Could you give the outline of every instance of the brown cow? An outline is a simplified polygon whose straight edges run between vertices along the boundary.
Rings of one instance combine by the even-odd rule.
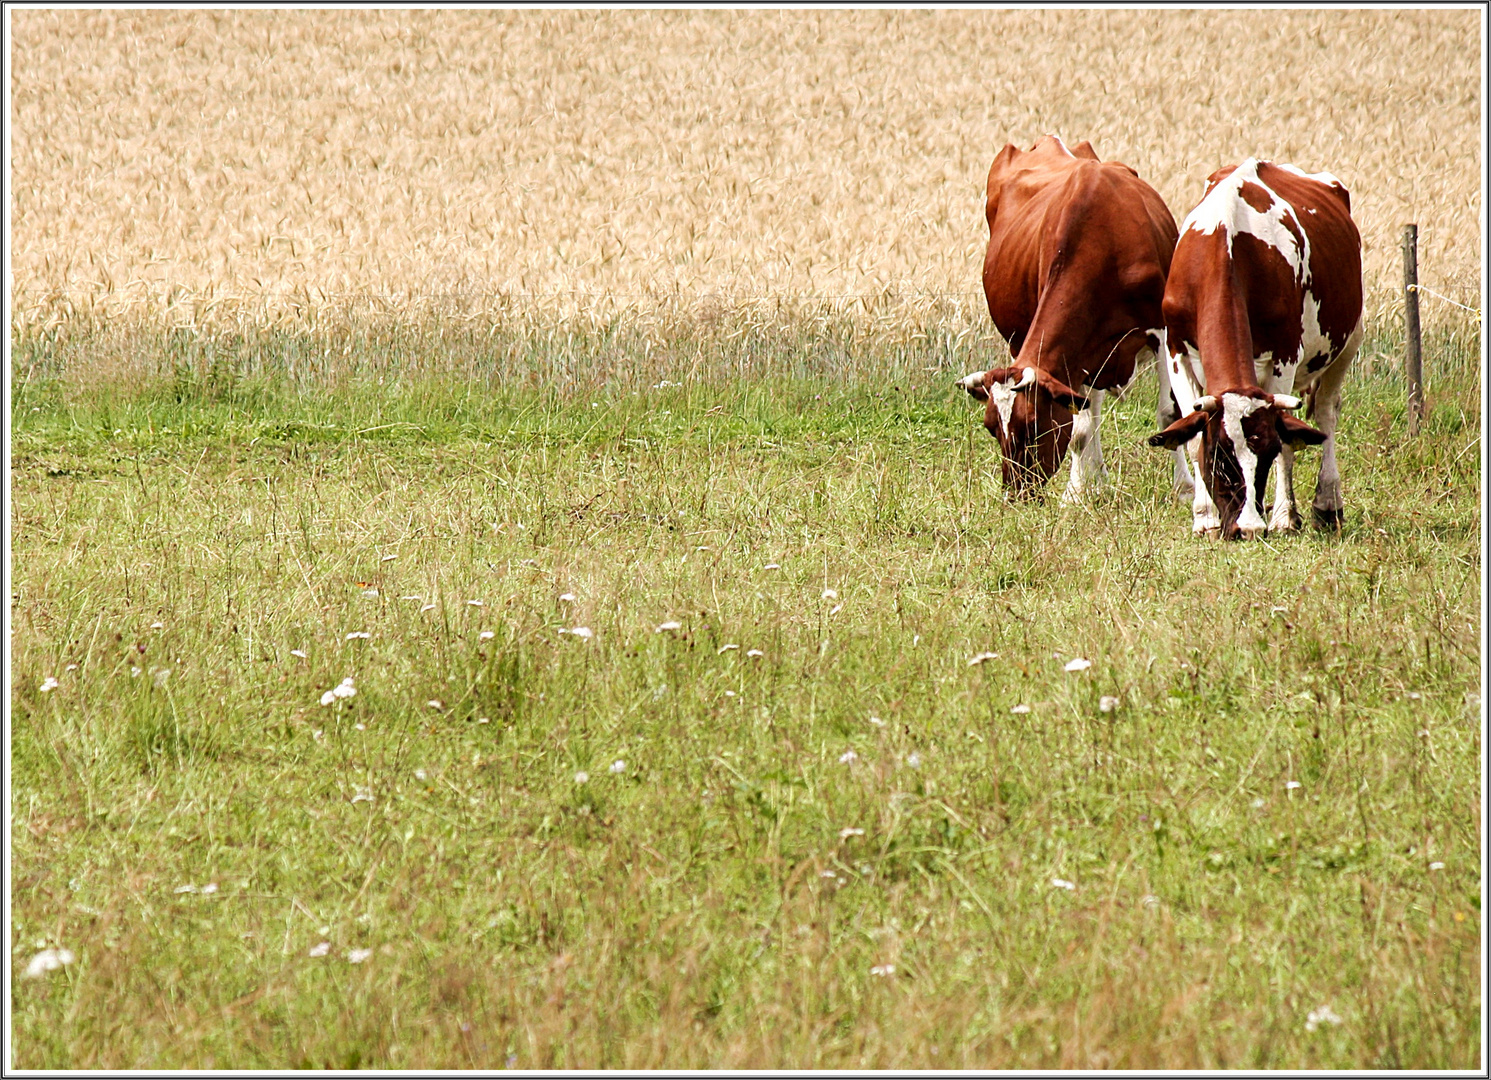
[[[1100,161],[1087,141],[1070,150],[1057,136],[1047,135],[1026,152],[1007,144],[994,159],[987,181],[986,215],[990,233],[982,280],[993,323],[1009,344],[1013,365],[969,375],[958,384],[986,405],[984,425],[1000,444],[1005,488],[1017,496],[1030,496],[1057,470],[1071,442],[1074,461],[1063,501],[1072,501],[1104,480],[1098,421],[1103,391],[1124,388],[1131,380],[1141,350],[1153,355],[1162,323],[1160,306],[1178,230],[1162,198],[1126,164]]]
[[[1312,511],[1317,528],[1340,528],[1344,513],[1334,444],[1343,378],[1362,338],[1361,238],[1351,217],[1349,193],[1331,173],[1307,175],[1295,167],[1250,159],[1212,174],[1206,196],[1185,220],[1164,295],[1164,338],[1160,355],[1162,409],[1172,394],[1181,416],[1148,441],[1174,450],[1187,445],[1196,467],[1193,532],[1245,539],[1301,526],[1291,485],[1295,449],[1323,443],[1323,458]],[[1272,511],[1265,522],[1263,493],[1274,458],[1282,458]],[[1319,430],[1289,414],[1300,406],[1300,392],[1312,392]]]

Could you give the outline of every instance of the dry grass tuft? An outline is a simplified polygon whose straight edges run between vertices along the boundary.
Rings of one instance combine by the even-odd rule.
[[[17,326],[48,324],[80,312],[200,325],[231,317],[320,318],[349,304],[380,304],[409,317],[436,309],[625,313],[668,300],[895,295],[903,308],[930,294],[959,294],[977,305],[982,182],[994,151],[1054,131],[1135,166],[1182,216],[1214,168],[1253,153],[1337,172],[1349,187],[1366,242],[1369,286],[1385,290],[1397,281],[1399,226],[1419,222],[1424,283],[1461,299],[1478,281],[1480,49],[1476,11],[1182,12],[419,12],[15,11],[13,33],[13,296]]]

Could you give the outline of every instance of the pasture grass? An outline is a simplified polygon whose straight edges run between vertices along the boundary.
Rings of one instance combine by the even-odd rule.
[[[77,962],[42,979],[14,982],[11,1064],[29,1068],[1056,1067],[1477,1068],[1481,1044],[1479,331],[1472,323],[1430,328],[1431,413],[1423,437],[1408,441],[1390,327],[1377,326],[1349,385],[1341,435],[1346,529],[1229,545],[1193,540],[1164,455],[1142,444],[1155,423],[1152,375],[1104,410],[1110,492],[1081,507],[1003,502],[995,447],[953,379],[994,354],[987,340],[929,333],[885,344],[822,324],[776,333],[681,332],[653,346],[619,331],[542,338],[435,327],[201,338],[83,328],[16,340],[12,403],[11,970],[46,944],[70,947]],[[1309,500],[1319,454],[1302,454],[1297,493]],[[319,702],[347,676],[357,695]]]

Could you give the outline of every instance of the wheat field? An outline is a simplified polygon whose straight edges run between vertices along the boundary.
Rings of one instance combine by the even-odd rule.
[[[1251,154],[1336,172],[1348,187],[1364,238],[1367,284],[1381,297],[1398,282],[1400,225],[1418,221],[1423,283],[1466,302],[1479,291],[1481,17],[1476,11],[536,12],[104,12],[12,11],[12,299],[16,324],[51,324],[80,312],[202,326],[229,312],[305,317],[372,296],[409,315],[421,306],[506,304],[568,311],[716,298],[966,295],[977,310],[984,176],[996,150],[1052,131],[1135,166],[1181,218],[1213,169]]]

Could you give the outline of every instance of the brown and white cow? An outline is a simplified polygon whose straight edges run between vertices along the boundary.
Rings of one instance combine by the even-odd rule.
[[[982,280],[993,323],[1009,344],[1012,365],[969,375],[957,383],[986,405],[984,425],[1001,445],[1004,486],[1015,496],[1030,496],[1056,471],[1071,443],[1074,459],[1063,501],[1072,501],[1104,481],[1099,427],[1102,392],[1127,386],[1141,351],[1153,357],[1162,324],[1160,307],[1177,232],[1174,219],[1160,196],[1126,164],[1100,161],[1088,141],[1069,149],[1058,136],[1045,135],[1027,152],[1007,144],[994,159],[987,181],[986,212],[990,233]]]
[[[1301,527],[1291,484],[1295,449],[1323,444],[1323,459],[1313,505],[1314,522],[1320,528],[1340,528],[1343,506],[1335,448],[1342,380],[1362,338],[1362,280],[1360,235],[1350,215],[1349,193],[1331,173],[1305,174],[1295,167],[1250,159],[1212,174],[1206,196],[1184,220],[1164,296],[1164,334],[1160,358],[1160,425],[1172,397],[1179,417],[1150,439],[1150,445],[1189,449],[1195,468],[1193,532],[1242,539]],[[1263,491],[1274,459],[1281,458],[1271,515],[1264,519]],[[1291,414],[1311,391],[1318,430]]]

